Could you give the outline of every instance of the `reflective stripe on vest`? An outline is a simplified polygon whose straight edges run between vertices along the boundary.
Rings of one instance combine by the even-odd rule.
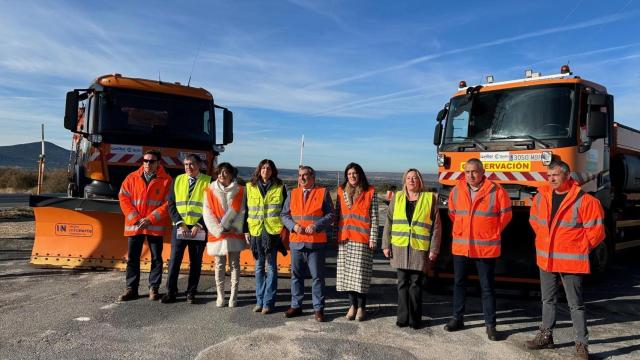
[[[264,198],[258,186],[249,182],[246,184],[248,213],[247,222],[251,236],[260,236],[264,225],[264,229],[270,234],[275,235],[281,232],[283,225],[280,219],[281,208],[283,200],[284,185],[277,185],[279,186],[272,185],[267,191]]]
[[[177,177],[174,184],[174,190],[177,210],[186,225],[195,225],[202,217],[203,211],[204,191],[211,181],[211,176],[200,174],[197,179],[193,190],[190,197],[189,194],[189,175],[183,174]]]
[[[323,218],[323,211],[322,207],[326,192],[326,189],[321,187],[314,187],[309,194],[306,202],[303,202],[303,190],[299,186],[291,191],[290,205],[291,215],[294,221],[300,226],[305,227],[313,224],[317,221]],[[325,231],[321,231],[313,234],[299,234],[295,232],[291,232],[290,237],[290,242],[300,242],[323,243],[327,243],[327,235]]]
[[[432,227],[431,210],[432,207],[433,193],[429,192],[422,192],[419,196],[413,215],[411,222],[408,221],[406,215],[406,195],[403,190],[396,193],[391,234],[391,244],[400,247],[406,247],[410,244],[412,248],[416,250],[427,251],[430,246],[430,239]]]
[[[340,211],[338,225],[338,241],[345,241],[349,240],[361,243],[369,243],[371,232],[371,219],[369,215],[372,200],[375,195],[375,190],[371,185],[368,190],[359,195],[353,202],[350,209],[346,203],[344,190],[339,186],[337,193],[338,200],[340,204]]]

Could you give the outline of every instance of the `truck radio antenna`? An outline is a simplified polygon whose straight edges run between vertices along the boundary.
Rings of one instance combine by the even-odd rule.
[[[191,72],[190,72],[188,81],[187,86],[188,88],[190,85],[190,83],[195,66],[196,61],[199,56],[200,49],[202,44],[202,41],[200,41],[200,42],[197,49],[196,55],[194,58],[192,65]]]

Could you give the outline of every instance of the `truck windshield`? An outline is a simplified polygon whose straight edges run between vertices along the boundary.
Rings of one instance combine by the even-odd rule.
[[[197,99],[171,95],[109,88],[100,94],[100,113],[99,128],[103,136],[115,135],[119,136],[136,137],[139,143],[157,144],[159,140],[183,141],[185,145],[198,144],[212,144],[214,141],[212,133],[213,125],[212,100]],[[115,138],[113,142],[119,142]]]
[[[549,143],[542,140],[565,139],[573,137],[573,117],[575,98],[575,92],[572,86],[561,86],[527,87],[522,88],[480,92],[471,97],[461,96],[452,99],[448,119],[446,124],[444,144],[467,143],[475,140],[485,144],[490,141],[510,140],[519,140],[534,141],[535,146],[547,147]]]

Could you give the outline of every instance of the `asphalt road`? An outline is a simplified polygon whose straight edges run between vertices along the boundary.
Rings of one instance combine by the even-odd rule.
[[[0,209],[10,208],[14,208],[29,207],[29,194],[15,193],[17,194],[0,194]]]
[[[328,322],[316,323],[308,305],[302,318],[285,319],[283,315],[290,297],[288,278],[280,278],[276,314],[264,315],[252,313],[254,281],[252,277],[242,277],[239,308],[216,308],[212,275],[203,276],[200,283],[201,295],[197,304],[190,305],[183,301],[173,304],[162,304],[144,299],[118,304],[115,300],[124,287],[124,273],[115,271],[80,271],[32,268],[27,264],[29,251],[0,251],[0,359],[120,359],[125,358],[150,359],[461,359],[565,359],[573,354],[573,335],[566,305],[561,306],[555,338],[557,349],[534,352],[524,349],[523,342],[532,337],[540,319],[540,303],[531,287],[528,295],[518,287],[508,286],[501,288],[498,300],[498,327],[502,340],[494,343],[486,339],[477,291],[471,291],[467,309],[466,330],[447,334],[442,328],[451,312],[451,294],[446,290],[436,295],[425,291],[423,307],[425,325],[420,331],[395,327],[395,273],[382,258],[375,261],[374,279],[369,298],[370,320],[362,322],[347,321],[343,316],[348,306],[345,296],[335,293],[334,279],[329,277],[326,310]],[[590,347],[594,359],[639,359],[640,354],[640,265],[637,261],[639,251],[623,254],[605,282],[588,286],[585,292],[589,315]],[[329,258],[329,275],[334,274],[335,259]],[[181,275],[179,286],[184,289],[187,280]],[[146,282],[143,275],[141,294]]]

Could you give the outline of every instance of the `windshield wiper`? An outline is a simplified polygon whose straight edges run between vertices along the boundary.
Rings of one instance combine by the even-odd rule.
[[[509,136],[501,136],[491,137],[490,140],[498,140],[511,139],[515,139],[526,138],[532,140],[534,143],[534,148],[535,146],[535,142],[537,142],[541,144],[544,148],[549,148],[552,146],[551,145],[531,135],[513,135]]]
[[[474,147],[478,147],[483,150],[487,150],[488,148],[487,146],[475,139],[470,137],[451,137],[447,139],[462,139],[467,141],[471,141],[474,145]]]

